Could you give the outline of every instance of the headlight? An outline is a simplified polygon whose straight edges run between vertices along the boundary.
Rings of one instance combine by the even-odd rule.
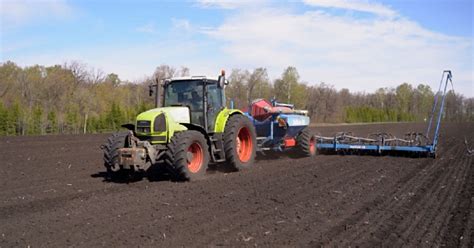
[[[151,127],[150,129],[151,123],[150,121],[137,121],[137,132],[140,133],[150,133],[151,131]]]

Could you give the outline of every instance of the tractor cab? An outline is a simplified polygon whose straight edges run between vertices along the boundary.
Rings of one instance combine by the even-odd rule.
[[[163,107],[182,106],[189,108],[190,112],[190,121],[192,124],[201,126],[207,131],[214,130],[215,121],[218,114],[225,106],[225,97],[223,84],[219,84],[219,78],[197,77],[186,77],[184,78],[172,78],[165,81],[163,86],[164,90],[163,96]]]

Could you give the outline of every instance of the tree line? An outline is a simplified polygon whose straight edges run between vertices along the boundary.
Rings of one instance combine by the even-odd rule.
[[[40,65],[21,67],[10,61],[0,63],[0,135],[28,135],[70,133],[89,133],[106,132],[120,129],[120,124],[133,122],[137,114],[153,107],[153,98],[148,95],[148,85],[156,81],[175,76],[188,76],[190,71],[187,67],[177,68],[162,64],[156,68],[153,74],[138,83],[121,80],[116,73],[107,74],[78,62],[72,62],[61,65],[47,66]],[[270,80],[266,68],[257,68],[252,71],[237,69],[233,69],[228,77],[229,84],[226,88],[227,101],[234,101],[234,107],[244,109],[255,99],[262,98],[269,99],[274,98],[281,102],[293,103],[298,109],[307,109],[313,122],[350,122],[425,121],[429,116],[435,93],[428,85],[421,84],[416,86],[404,83],[395,88],[382,88],[372,93],[351,92],[347,89],[336,90],[333,86],[325,83],[311,84],[301,81],[296,67],[287,67],[278,79]],[[474,121],[474,98],[467,98],[450,90],[446,100],[446,111],[443,119],[450,121]]]
[[[408,83],[403,83],[394,88],[380,88],[373,93],[351,92],[347,89],[336,90],[334,86],[324,83],[309,84],[301,80],[296,68],[290,66],[285,69],[281,76],[272,82],[269,78],[265,68],[257,68],[251,72],[246,70],[234,69],[229,78],[230,83],[226,90],[228,98],[233,99],[235,104],[239,108],[245,108],[253,99],[260,98],[268,99],[275,97],[278,101],[295,104],[296,108],[307,109],[313,122],[322,123],[336,123],[345,122],[349,123],[362,122],[389,122],[412,121],[424,121],[429,119],[435,95],[439,93],[434,91],[428,85],[422,84],[415,86]],[[444,120],[451,121],[474,121],[474,98],[466,98],[460,94],[450,90],[446,97]]]

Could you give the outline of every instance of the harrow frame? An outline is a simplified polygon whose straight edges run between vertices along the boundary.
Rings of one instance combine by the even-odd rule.
[[[398,138],[392,135],[385,133],[372,134],[368,138],[353,136],[351,133],[341,132],[332,137],[328,137],[316,135],[317,144],[316,145],[319,152],[331,152],[336,153],[340,152],[349,153],[361,152],[381,154],[399,152],[419,156],[436,157],[437,146],[439,138],[439,134],[441,119],[443,115],[448,83],[452,83],[452,74],[450,70],[445,70],[442,75],[438,91],[435,97],[427,129],[425,134],[413,132],[405,134],[405,138]],[[433,135],[431,137],[432,127],[436,119],[436,124]],[[444,88],[442,92],[440,90]]]

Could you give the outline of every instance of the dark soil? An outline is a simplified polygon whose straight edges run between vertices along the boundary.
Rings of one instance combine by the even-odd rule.
[[[128,183],[106,182],[100,146],[108,135],[77,135],[30,137],[0,137],[0,247],[128,246],[152,246],[157,247],[184,246],[306,246],[423,247],[427,246],[474,247],[474,181],[473,156],[467,156],[463,137],[474,143],[474,123],[454,124],[443,124],[438,159],[409,157],[320,155],[315,158],[294,158],[290,155],[275,157],[259,157],[254,167],[245,171],[229,173],[218,170],[209,171],[206,179],[185,183],[173,182],[165,176]],[[362,136],[378,131],[400,134],[410,131],[422,131],[423,124],[387,124],[379,125],[314,127],[314,133],[330,135],[337,131],[351,131]]]

